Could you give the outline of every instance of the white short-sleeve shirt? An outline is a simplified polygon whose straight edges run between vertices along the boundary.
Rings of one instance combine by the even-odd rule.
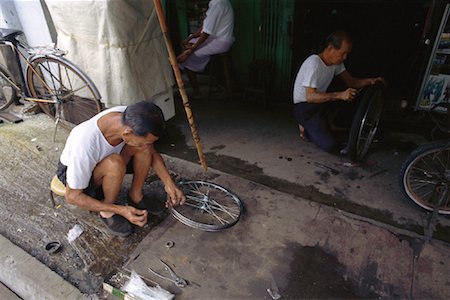
[[[234,13],[231,4],[228,0],[211,0],[209,3],[208,8],[205,19],[203,20],[203,24],[202,31],[208,34],[212,37],[225,41],[230,42],[234,42],[233,30],[234,26]]]
[[[118,106],[106,110],[73,128],[67,140],[63,151],[60,158],[61,163],[67,167],[66,176],[66,182],[71,189],[83,189],[87,188],[95,166],[106,157],[114,153],[120,153],[125,144],[124,141],[115,147],[109,144],[99,128],[97,122],[101,117],[109,113],[116,112],[123,112],[127,106]]]
[[[316,88],[317,92],[321,92],[322,93],[326,92],[330,84],[334,77],[340,74],[346,70],[344,64],[334,65],[327,66],[318,55],[315,54],[310,56],[305,60],[301,66],[296,78],[294,85],[293,100],[294,103],[306,102],[306,88]]]

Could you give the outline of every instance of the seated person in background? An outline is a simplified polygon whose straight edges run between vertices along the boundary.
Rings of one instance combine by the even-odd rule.
[[[380,82],[384,82],[383,78],[379,77],[373,78],[355,78],[347,71],[343,63],[346,59],[352,48],[352,41],[349,35],[342,31],[336,31],[329,35],[326,40],[325,47],[319,55],[314,54],[308,57],[302,64],[295,80],[293,96],[294,108],[294,115],[299,125],[301,138],[306,137],[319,147],[324,150],[329,152],[337,150],[339,146],[329,127],[327,120],[327,115],[337,107],[330,104],[338,104],[333,102],[339,101],[341,104],[353,101],[361,88]],[[335,75],[339,76],[349,88],[340,92],[326,92]]]
[[[193,97],[199,97],[201,96],[199,87],[195,73],[204,71],[212,55],[228,52],[234,41],[233,31],[234,23],[234,15],[232,7],[229,0],[211,0],[208,5],[208,9],[202,25],[197,32],[188,36],[183,42],[183,52],[177,58],[180,68],[185,70],[193,90]]]
[[[57,176],[66,187],[65,197],[68,203],[90,211],[99,212],[101,218],[114,235],[127,236],[133,232],[132,224],[142,227],[147,223],[147,210],[144,204],[145,196],[142,190],[149,171],[153,169],[164,184],[168,199],[165,206],[183,204],[185,196],[172,180],[161,156],[155,149],[153,143],[164,133],[164,120],[162,112],[159,107],[152,103],[142,101],[129,106],[119,106],[108,109],[75,127],[70,133],[61,156],[57,171]],[[116,204],[123,180],[128,168],[133,172],[133,179],[128,195],[128,206]]]

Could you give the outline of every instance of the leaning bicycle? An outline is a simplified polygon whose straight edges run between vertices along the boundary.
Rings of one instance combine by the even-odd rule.
[[[403,163],[400,170],[400,186],[405,197],[424,209],[430,211],[435,211],[441,214],[450,214],[450,195],[449,191],[450,185],[450,139],[445,139],[421,145],[410,154]],[[432,132],[432,138],[437,130],[441,131],[445,133],[450,133],[448,123],[450,119],[447,111],[445,114],[439,113],[444,106],[449,108],[448,104],[439,104],[430,109],[430,116],[436,125]]]
[[[11,46],[19,69],[19,79],[16,80],[6,66],[0,64],[0,111],[6,109],[19,98],[37,103],[43,112],[55,120],[57,124],[69,129],[78,124],[92,117],[101,111],[102,107],[100,94],[91,79],[73,63],[63,57],[67,52],[53,47],[30,47],[22,40],[23,32],[16,30],[0,29],[0,45]],[[21,70],[24,65],[25,71]]]

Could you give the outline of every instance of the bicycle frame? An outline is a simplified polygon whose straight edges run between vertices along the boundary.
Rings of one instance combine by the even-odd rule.
[[[50,103],[54,104],[58,103],[58,100],[40,99],[36,98],[32,98],[27,86],[25,79],[24,73],[22,67],[22,59],[27,64],[27,68],[30,68],[48,91],[52,94],[52,91],[45,81],[33,67],[29,61],[37,55],[31,55],[30,58],[26,58],[22,52],[18,49],[20,48],[25,51],[30,48],[26,46],[14,37],[10,39],[0,41],[0,45],[6,45],[11,47],[14,53],[15,58],[19,68],[19,75],[22,87],[21,88],[8,78],[2,76],[5,80],[15,88],[17,92],[21,95],[24,100],[28,101],[46,103]]]

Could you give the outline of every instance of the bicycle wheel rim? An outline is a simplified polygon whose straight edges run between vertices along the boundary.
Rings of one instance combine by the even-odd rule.
[[[74,66],[60,58],[46,57],[41,57],[34,59],[31,63],[33,69],[29,68],[27,72],[27,82],[30,93],[34,98],[50,100],[55,103],[39,103],[42,111],[54,119],[59,119],[61,125],[69,129],[89,119],[101,111],[101,105],[100,100],[96,93],[96,89],[91,80],[83,73]],[[42,81],[43,77],[45,80],[45,85]]]
[[[15,93],[15,87],[8,81],[14,82],[14,79],[12,75],[4,66],[0,65],[0,111],[4,110],[10,106],[14,101],[15,97],[13,93],[12,97],[9,99],[7,99],[4,94],[4,87],[12,88],[12,92]]]
[[[364,158],[368,151],[377,131],[381,115],[383,102],[382,95],[381,91],[378,88],[373,96],[365,113],[363,118],[362,118],[357,140],[356,149],[356,159],[361,160]]]
[[[204,181],[188,181],[184,182],[180,182],[179,186],[186,196],[186,201],[184,205],[176,206],[170,208],[170,212],[177,220],[190,227],[206,231],[219,231],[230,227],[237,223],[243,211],[243,205],[239,198],[234,194],[222,186],[212,183]]]
[[[419,206],[429,211],[433,211],[435,202],[442,196],[442,193],[445,189],[445,185],[450,186],[450,146],[445,148],[435,148],[424,152],[413,159],[406,169],[403,178],[404,189],[408,197]],[[447,195],[447,197],[439,208],[439,213],[444,214],[450,214],[450,195]]]

